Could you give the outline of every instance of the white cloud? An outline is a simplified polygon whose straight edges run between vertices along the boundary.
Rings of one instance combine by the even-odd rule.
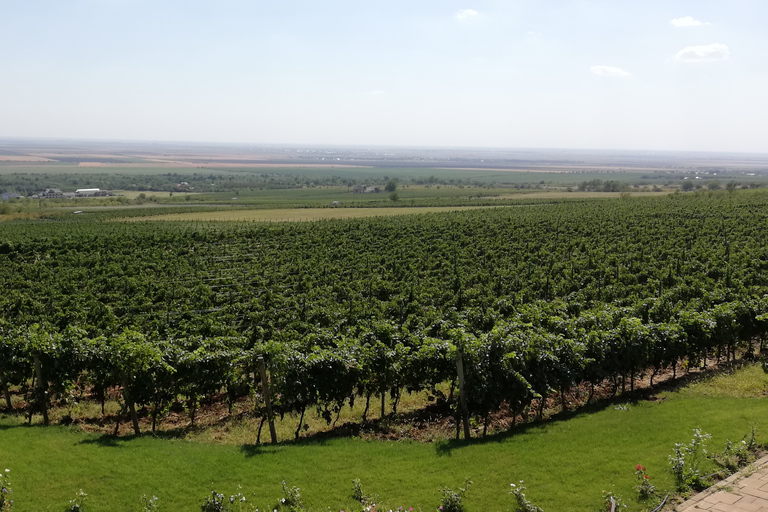
[[[368,94],[372,96],[377,96],[385,94],[385,91],[381,90],[372,90],[374,91],[370,91]]]
[[[601,76],[621,77],[626,76],[630,76],[632,74],[618,67],[603,65],[590,66],[590,70],[595,74]]]
[[[687,27],[692,27],[699,26],[710,25],[710,23],[701,21],[690,16],[685,17],[677,18],[671,20],[670,22],[673,26],[682,28]]]
[[[478,17],[479,15],[478,11],[471,9],[463,9],[456,12],[454,16],[457,20],[462,20],[460,21],[472,19]]]
[[[718,43],[708,45],[692,46],[685,47],[675,55],[676,60],[684,62],[697,62],[728,59],[730,55],[730,51],[726,45]]]

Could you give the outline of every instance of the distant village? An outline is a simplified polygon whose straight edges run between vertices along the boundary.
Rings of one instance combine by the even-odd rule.
[[[380,193],[381,189],[377,186],[365,186],[357,184],[358,185],[354,185],[352,192],[355,193]]]
[[[108,197],[112,195],[109,191],[96,188],[82,189],[78,189],[74,192],[64,192],[60,189],[56,188],[46,188],[43,192],[29,196],[30,199],[65,199],[89,197]],[[14,193],[2,193],[2,200],[21,199],[25,197]]]

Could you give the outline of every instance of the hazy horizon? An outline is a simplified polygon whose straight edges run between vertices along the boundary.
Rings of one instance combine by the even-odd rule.
[[[433,148],[710,152],[721,153],[767,153],[768,103],[763,98],[768,86],[768,35],[761,24],[768,14],[768,4],[749,1],[682,0],[629,3],[606,0],[555,0],[545,3],[528,0],[322,2],[297,1],[272,4],[234,0],[220,2],[127,0],[34,1],[4,3],[0,28],[0,53],[3,69],[0,84],[0,137],[208,144]]]
[[[227,148],[241,150],[248,149],[255,150],[312,148],[317,150],[324,149],[384,150],[444,151],[505,152],[527,152],[547,154],[552,153],[599,153],[618,155],[646,154],[693,155],[747,155],[763,156],[768,155],[768,151],[734,151],[655,149],[638,149],[587,147],[580,148],[562,147],[514,147],[415,145],[355,144],[287,143],[239,142],[193,140],[159,140],[92,138],[45,137],[6,136],[0,135],[0,151],[9,151],[9,147],[3,147],[3,142],[11,141],[29,149],[38,145],[40,150],[52,150],[51,144],[60,144],[71,149],[81,146],[86,152],[98,149],[90,146],[128,145],[143,149],[154,147],[161,149],[167,149],[173,146],[180,146],[186,149],[202,149]]]

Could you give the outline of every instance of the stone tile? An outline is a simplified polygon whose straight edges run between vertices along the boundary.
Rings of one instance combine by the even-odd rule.
[[[740,501],[733,508],[734,512],[756,512],[760,511],[763,507],[760,503],[748,503]]]
[[[742,499],[742,496],[728,492],[719,491],[715,494],[717,497],[718,501],[724,503],[728,504],[732,504]]]
[[[764,499],[768,504],[768,492],[762,491],[757,488],[753,487],[746,486],[740,490],[741,493],[758,498]]]
[[[754,463],[749,470],[751,474],[746,477],[742,471],[718,483],[717,485],[693,497],[687,501],[677,506],[676,510],[680,512],[768,512],[768,455]],[[725,487],[731,487],[731,492],[722,489]]]

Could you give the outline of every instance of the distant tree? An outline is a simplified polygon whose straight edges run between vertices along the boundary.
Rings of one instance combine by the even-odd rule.
[[[726,184],[726,188],[729,192],[733,192],[736,188],[737,187],[737,183],[734,181],[730,181]]]
[[[394,192],[397,188],[397,181],[394,179],[389,179],[385,187],[385,191],[390,192]]]
[[[397,192],[392,192],[389,197],[391,201],[395,202],[399,200],[399,194],[398,196]]]
[[[707,188],[711,190],[720,190],[721,186],[719,182],[714,180],[707,182]]]
[[[682,190],[688,192],[686,191],[691,191],[694,189],[694,185],[692,181],[684,181],[682,185]]]

